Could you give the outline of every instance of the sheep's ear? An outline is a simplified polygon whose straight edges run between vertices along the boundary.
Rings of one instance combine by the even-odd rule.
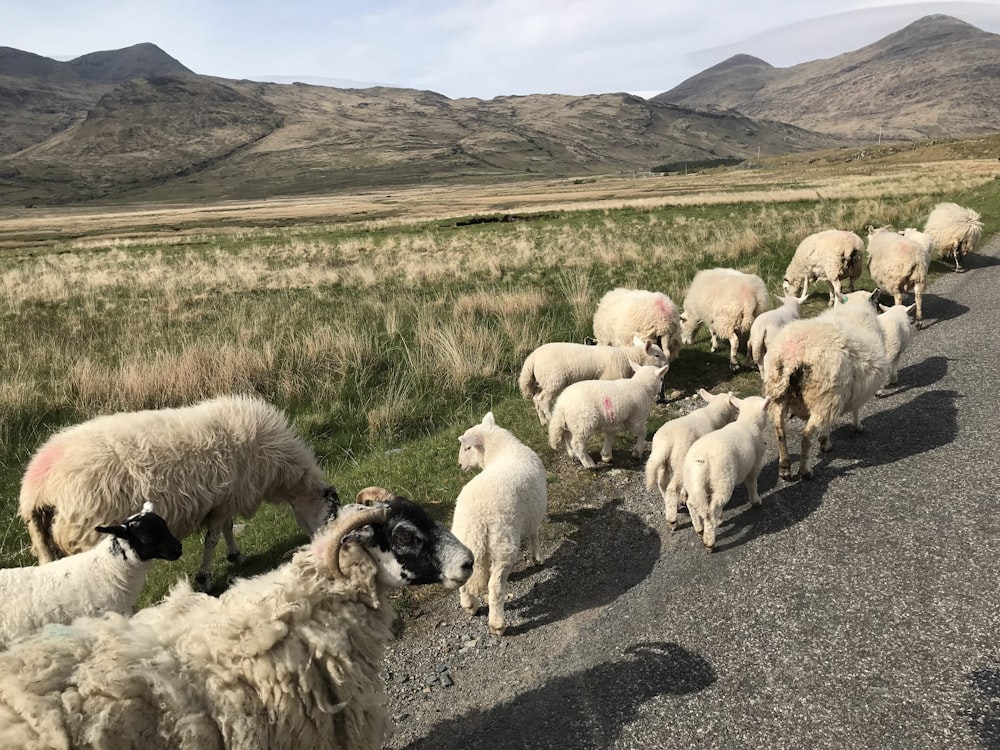
[[[906,311],[908,315],[912,314],[916,307],[916,303],[915,302],[906,307]]]
[[[715,397],[715,396],[703,388],[700,388],[697,392],[702,399],[707,402],[711,402]]]
[[[642,347],[648,343],[648,342],[639,337],[637,334],[633,334],[633,345],[637,347]],[[648,347],[647,350],[648,352]]]
[[[629,361],[630,366],[635,374],[636,373],[641,369],[641,366],[630,360]]]
[[[144,513],[150,513],[154,512],[154,506],[151,501],[147,501],[143,504],[141,512]]]
[[[881,288],[877,288],[870,294],[870,299],[873,303],[877,302],[880,298],[881,294]]]
[[[669,364],[666,364],[658,369],[656,372],[657,378],[661,378],[665,375],[669,368]]]
[[[879,302],[878,306],[882,312],[887,312],[890,308],[886,306]]]
[[[771,398],[769,397],[765,397],[761,405],[761,409],[763,410],[767,410],[771,403]]]
[[[484,443],[484,439],[482,435],[477,432],[472,432],[474,433],[464,435],[459,438],[460,443],[464,446],[481,447]]]
[[[99,526],[95,527],[95,530],[100,533],[110,534],[118,538],[126,538],[128,534],[126,527],[122,525]]]
[[[495,418],[493,412],[487,412],[482,421],[483,425],[491,426],[495,426],[496,424]]]

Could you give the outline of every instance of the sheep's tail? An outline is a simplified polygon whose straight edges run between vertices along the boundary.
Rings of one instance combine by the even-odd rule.
[[[56,544],[52,535],[52,525],[56,510],[52,505],[44,505],[33,508],[26,520],[33,550],[40,564],[48,563],[65,556],[64,552]]]
[[[654,446],[653,450],[647,460],[645,468],[645,477],[647,489],[654,490],[666,485],[670,480],[670,468],[667,464],[666,457],[666,452],[658,449],[658,446]]]
[[[855,245],[848,254],[843,257],[839,277],[844,278],[849,277],[853,269],[861,267],[862,263],[861,254],[863,250]]]
[[[558,450],[564,446],[564,437],[569,431],[567,427],[565,417],[561,409],[556,408],[553,412],[549,424],[549,444],[553,449]]]
[[[801,399],[802,385],[808,374],[808,365],[800,361],[788,366],[782,359],[778,358],[774,365],[768,369],[765,379],[764,388],[764,395],[774,401],[785,403],[790,403],[794,400]]]
[[[534,376],[533,365],[533,352],[525,361],[520,373],[518,381],[519,388],[524,398],[528,399],[532,398],[541,391],[538,383]]]

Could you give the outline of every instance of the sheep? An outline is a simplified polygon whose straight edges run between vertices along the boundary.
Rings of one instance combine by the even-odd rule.
[[[813,439],[818,436],[821,450],[828,451],[833,447],[829,434],[838,417],[848,411],[852,413],[852,424],[856,432],[861,430],[859,410],[885,382],[889,372],[883,334],[871,300],[878,300],[879,289],[871,293],[860,291],[845,295],[843,303],[815,317],[791,322],[781,330],[765,356],[763,392],[770,400],[770,410],[778,441],[780,477],[792,479],[785,433],[785,422],[788,414],[807,420],[802,434],[799,474],[804,479],[812,478],[809,453]]]
[[[940,259],[953,258],[955,265],[954,272],[965,271],[961,264],[961,259],[974,250],[983,233],[983,226],[979,212],[950,202],[941,202],[933,208],[925,224],[924,232],[932,237],[935,249]]]
[[[693,527],[709,552],[714,549],[717,528],[721,525],[723,510],[737,484],[742,482],[746,488],[751,505],[760,506],[762,502],[757,490],[757,480],[763,464],[765,453],[764,431],[768,418],[769,399],[752,395],[739,401],[739,416],[732,422],[699,438],[691,446],[684,459],[683,468],[684,491]]]
[[[633,372],[629,366],[630,361],[643,365],[662,366],[669,362],[660,346],[650,341],[635,337],[631,346],[594,346],[565,342],[553,342],[541,345],[526,358],[519,376],[519,387],[523,397],[533,399],[539,420],[543,426],[547,425],[551,416],[553,402],[567,385],[583,380],[618,379],[630,377]]]
[[[390,726],[381,665],[395,615],[388,593],[393,587],[440,583],[451,589],[466,581],[472,570],[473,556],[446,528],[409,500],[397,497],[371,507],[350,504],[293,555],[292,560],[271,572],[238,581],[218,598],[194,592],[184,580],[163,601],[128,618],[112,612],[100,618],[79,618],[68,626],[49,626],[0,653],[0,748],[143,748],[147,750],[216,750],[375,749],[382,747]]]
[[[763,375],[763,362],[768,343],[774,339],[780,329],[793,320],[800,319],[800,304],[804,299],[791,296],[776,297],[782,306],[763,312],[755,318],[750,328],[748,343],[748,354]]]
[[[594,432],[601,430],[605,436],[600,458],[605,462],[611,461],[615,435],[625,427],[637,438],[632,453],[637,459],[644,453],[647,418],[669,364],[659,368],[631,363],[634,374],[632,378],[612,380],[589,380],[572,384],[565,389],[557,400],[549,426],[549,442],[552,448],[564,447],[571,458],[577,458],[585,468],[593,468],[595,463],[586,450],[586,442]]]
[[[532,563],[541,564],[539,529],[547,509],[546,469],[537,454],[509,431],[497,425],[493,413],[488,411],[481,423],[470,428],[460,437],[459,464],[463,470],[483,469],[461,489],[455,504],[451,532],[473,552],[475,560],[472,577],[459,589],[460,604],[471,616],[476,613],[482,595],[488,596],[488,626],[492,634],[500,636],[506,631],[505,604],[508,578],[518,558],[522,542],[527,539]]]
[[[782,284],[785,296],[801,296],[801,302],[808,297],[810,283],[815,280],[827,280],[830,286],[829,306],[839,304],[842,297],[841,280],[848,280],[849,290],[853,293],[855,280],[861,276],[864,241],[856,233],[843,230],[829,229],[809,235],[800,242],[786,270]]]
[[[904,293],[912,290],[915,298],[917,327],[921,328],[923,324],[922,305],[922,297],[926,282],[930,258],[926,246],[918,239],[902,236],[888,227],[875,228],[868,226],[868,237],[869,272],[879,287],[891,293],[897,305],[901,304]]]
[[[658,344],[670,363],[678,357],[681,349],[680,322],[676,306],[669,296],[659,292],[619,287],[607,292],[599,302],[593,318],[593,326],[596,343],[611,346],[622,346],[630,344],[635,337]]]
[[[911,341],[912,335],[910,316],[915,307],[915,303],[908,306],[900,305],[894,305],[890,307],[879,305],[882,312],[877,319],[881,327],[886,350],[886,355],[889,362],[889,371],[886,382],[875,396],[885,395],[885,385],[898,383],[898,367],[901,356]]]
[[[21,483],[20,514],[28,527],[34,553],[41,564],[94,547],[101,538],[93,527],[125,517],[134,498],[151,500],[174,534],[182,539],[200,529],[206,530],[202,560],[195,582],[207,590],[211,581],[211,561],[221,532],[225,538],[231,563],[243,560],[233,534],[233,518],[252,516],[262,502],[289,502],[299,526],[310,535],[334,513],[339,503],[335,488],[328,486],[310,448],[294,433],[281,410],[258,398],[249,396],[222,396],[189,407],[108,414],[65,429],[50,437],[33,455]]]
[[[708,326],[711,336],[711,352],[718,349],[718,337],[728,338],[730,343],[730,364],[733,371],[738,371],[740,367],[737,357],[740,335],[747,335],[756,316],[771,308],[767,290],[763,280],[758,276],[726,268],[714,268],[699,271],[693,279],[684,299],[681,328],[682,342],[686,345],[692,343],[694,335],[703,323]]]
[[[118,524],[97,527],[97,531],[105,535],[100,544],[81,554],[45,565],[0,570],[0,598],[8,605],[0,610],[0,649],[16,638],[32,633],[47,623],[68,623],[77,617],[110,611],[130,615],[141,592],[153,559],[177,560],[182,552],[181,543],[170,532],[164,520],[152,511],[152,503],[146,503],[141,511]]]
[[[651,443],[651,450],[645,466],[646,485],[648,489],[658,488],[664,501],[666,521],[670,529],[676,529],[678,509],[682,501],[683,477],[683,460],[690,446],[700,437],[732,421],[737,417],[739,401],[733,397],[732,392],[714,395],[703,389],[699,389],[698,394],[708,405],[691,413],[666,422],[657,429]]]

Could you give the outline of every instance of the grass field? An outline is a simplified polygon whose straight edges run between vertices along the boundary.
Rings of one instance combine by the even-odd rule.
[[[950,199],[979,210],[992,233],[1000,215],[1000,162],[984,159],[901,160],[895,152],[883,158],[843,163],[818,158],[655,178],[544,182],[227,204],[0,210],[0,327],[4,342],[0,398],[0,566],[27,564],[33,560],[16,504],[20,477],[33,451],[56,429],[107,412],[187,404],[219,393],[256,392],[286,410],[346,500],[367,484],[382,484],[426,504],[447,523],[454,498],[466,479],[457,468],[457,436],[489,409],[552,465],[552,455],[530,403],[519,398],[515,379],[526,353],[547,340],[583,340],[599,296],[616,285],[662,290],[679,303],[692,276],[700,267],[729,266],[760,274],[775,291],[796,244],[809,233],[834,226],[864,234],[865,225],[921,226],[932,204]],[[727,351],[710,354],[704,330],[666,375],[670,387],[687,393],[698,387],[759,391],[759,377],[749,372],[730,378]],[[244,575],[272,567],[301,536],[288,509],[267,507],[242,527],[241,544],[252,561],[237,572]],[[180,562],[156,564],[143,601],[158,598],[179,574],[196,570],[201,541],[189,538]],[[590,479],[586,471],[552,471],[549,484],[553,506],[572,501]],[[817,285],[806,315],[825,306],[825,289]],[[649,433],[673,414],[669,405],[655,410]],[[220,550],[216,577],[227,570]],[[932,271],[948,273],[948,266],[935,261]]]

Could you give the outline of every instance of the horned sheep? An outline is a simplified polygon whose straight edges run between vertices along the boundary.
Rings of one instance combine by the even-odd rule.
[[[786,480],[792,477],[785,433],[785,422],[789,414],[807,420],[802,433],[799,474],[804,478],[812,477],[810,458],[811,443],[818,437],[821,450],[828,451],[832,446],[829,434],[838,418],[846,412],[851,412],[854,431],[861,431],[859,411],[885,383],[889,370],[883,335],[872,301],[878,298],[879,290],[871,293],[860,291],[845,295],[843,303],[813,318],[794,321],[783,328],[765,356],[763,392],[770,400],[770,411],[778,442],[780,476]]]
[[[849,290],[854,291],[855,280],[860,277],[862,270],[862,256],[864,241],[856,233],[844,230],[828,229],[808,235],[799,243],[785,273],[782,285],[785,296],[801,296],[803,302],[808,295],[810,282],[826,279],[830,286],[829,305],[839,304],[842,296],[841,282],[846,279],[849,285]]]
[[[755,318],[771,307],[765,283],[759,276],[725,268],[713,268],[699,271],[694,277],[684,298],[681,319],[681,336],[684,344],[691,344],[695,334],[703,323],[707,326],[711,335],[711,351],[717,351],[719,336],[730,341],[730,366],[735,371],[740,369],[737,355],[741,336],[747,336]]]
[[[948,258],[954,259],[956,273],[965,270],[960,263],[964,257],[974,250],[976,245],[982,237],[983,227],[980,214],[974,210],[951,202],[941,202],[933,208],[925,224],[924,232],[931,236],[938,256],[943,259]]]
[[[182,539],[202,528],[206,532],[202,561],[195,580],[206,589],[211,581],[211,560],[220,535],[225,537],[230,562],[243,559],[232,532],[235,517],[251,517],[263,502],[288,502],[300,527],[310,535],[335,512],[339,501],[334,488],[328,486],[311,449],[290,427],[284,413],[264,400],[248,396],[223,396],[188,407],[110,414],[64,429],[48,439],[32,457],[21,483],[20,514],[28,527],[34,553],[41,564],[89,549],[101,540],[94,527],[125,517],[136,498],[152,501],[174,534]]]
[[[68,626],[49,626],[0,653],[0,747],[29,749],[110,747],[152,750],[290,750],[294,748],[373,750],[382,747],[390,726],[381,667],[395,614],[387,593],[396,586],[437,583],[453,588],[464,582],[472,571],[472,554],[443,526],[404,497],[368,508],[350,504],[280,568],[256,577],[240,580],[218,598],[193,592],[184,581],[162,602],[127,618],[117,614],[78,619]]]
[[[922,298],[926,283],[930,259],[927,247],[918,239],[903,235],[893,231],[888,227],[875,228],[868,227],[868,238],[869,270],[873,280],[882,289],[892,294],[896,305],[902,304],[903,293],[912,291],[915,298],[917,328],[922,327]]]
[[[714,395],[701,388],[698,393],[707,405],[688,414],[668,421],[659,427],[653,436],[650,453],[645,466],[646,485],[648,489],[658,488],[664,501],[666,521],[671,530],[676,528],[678,509],[683,501],[683,462],[688,449],[697,439],[733,421],[738,413],[738,400],[734,398],[732,392]]]
[[[769,343],[774,340],[779,330],[792,321],[800,318],[800,305],[803,299],[791,296],[777,297],[778,301],[782,303],[779,307],[763,312],[755,318],[750,328],[748,343],[748,354],[763,376],[763,361]]]
[[[570,458],[577,458],[584,468],[593,468],[596,464],[588,454],[586,444],[593,432],[601,431],[605,437],[600,457],[605,463],[611,460],[615,437],[620,430],[628,429],[636,439],[632,454],[639,459],[644,452],[648,416],[669,364],[658,368],[651,366],[641,366],[631,363],[635,374],[629,379],[583,381],[569,385],[557,399],[549,426],[549,444],[554,449],[565,448]]]
[[[509,431],[497,425],[493,413],[488,411],[481,423],[470,428],[460,437],[459,465],[464,470],[483,469],[461,489],[455,504],[452,533],[473,552],[475,562],[472,575],[459,591],[461,606],[471,615],[475,614],[483,594],[488,597],[488,626],[493,635],[503,635],[506,629],[505,604],[508,578],[519,557],[522,544],[527,539],[532,562],[538,565],[541,561],[539,530],[547,509],[547,488],[545,467],[537,454]]]
[[[660,346],[653,342],[636,337],[631,346],[593,346],[568,342],[552,342],[541,345],[526,358],[519,375],[519,387],[523,397],[532,399],[541,424],[547,425],[551,416],[553,402],[567,385],[583,380],[618,379],[630,377],[632,373],[629,361],[644,365],[661,366],[667,364],[667,358]]]
[[[695,441],[686,454],[683,466],[684,491],[692,524],[707,549],[713,550],[717,531],[721,523],[723,510],[737,484],[744,483],[751,505],[759,506],[762,502],[757,489],[757,480],[763,465],[765,450],[764,432],[768,418],[769,399],[753,396],[739,400],[739,414],[735,421],[707,434]]]
[[[45,565],[0,569],[0,598],[5,603],[0,612],[0,649],[16,638],[27,635],[50,623],[68,623],[78,617],[113,612],[127,615],[132,613],[154,559],[177,560],[182,552],[181,543],[171,533],[163,519],[153,512],[152,504],[146,503],[140,512],[130,516],[121,523],[96,528],[104,536],[100,544],[83,553]]]

